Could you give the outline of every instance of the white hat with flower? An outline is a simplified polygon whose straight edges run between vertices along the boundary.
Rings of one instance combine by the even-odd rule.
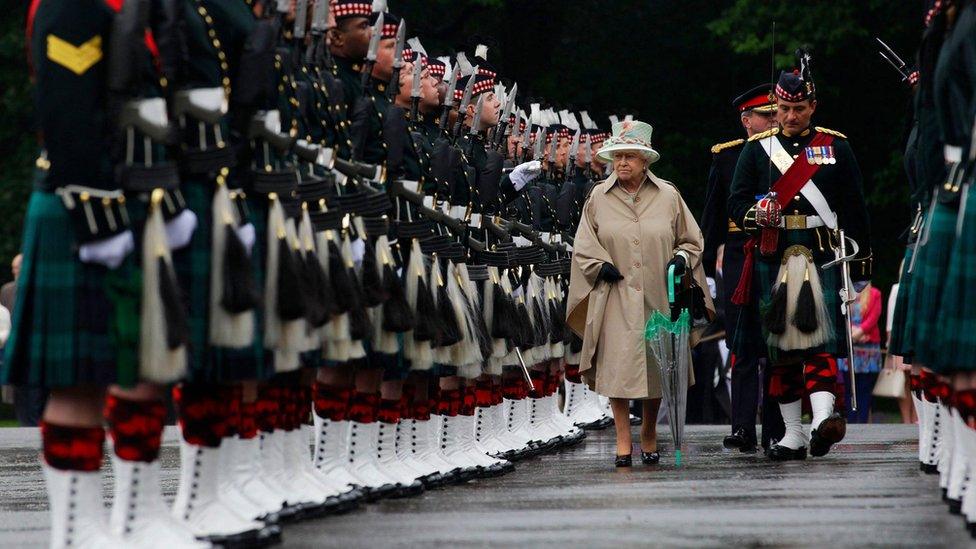
[[[643,155],[650,165],[660,159],[660,154],[652,148],[651,141],[653,130],[652,126],[642,121],[630,120],[624,120],[613,124],[612,135],[597,152],[598,158],[605,162],[612,162],[614,152],[626,150],[635,151]]]

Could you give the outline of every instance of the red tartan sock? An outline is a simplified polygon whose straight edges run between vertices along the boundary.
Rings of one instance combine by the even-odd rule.
[[[101,427],[77,427],[57,425],[43,420],[40,425],[44,460],[50,467],[61,470],[90,472],[97,471],[101,468],[105,430]]]
[[[111,394],[106,397],[105,416],[113,443],[113,451],[120,459],[150,463],[158,459],[166,413],[166,407],[162,401],[140,401],[124,399]]]
[[[425,421],[430,419],[431,409],[430,399],[417,399],[412,403],[410,415],[413,419],[419,421]]]
[[[241,402],[241,409],[238,434],[240,439],[252,439],[256,437],[258,433],[258,429],[255,416],[256,412],[256,402]]]
[[[269,433],[273,432],[277,424],[277,419],[279,412],[279,401],[275,398],[276,392],[275,387],[269,384],[265,384],[260,387],[258,397],[254,404],[254,415],[257,428],[262,432]]]
[[[470,416],[474,414],[477,400],[477,388],[473,385],[469,385],[463,388],[461,408],[460,414],[466,416]]]
[[[803,384],[802,365],[795,363],[787,364],[774,364],[771,368],[770,375],[769,396],[774,399],[777,403],[786,404],[793,402],[803,397]]]
[[[380,397],[379,393],[365,393],[357,391],[353,395],[351,401],[348,414],[349,420],[366,424],[376,422]]]
[[[474,388],[475,392],[475,406],[483,408],[491,406],[493,402],[493,387],[490,380],[478,380]]]
[[[572,383],[582,383],[581,374],[580,375],[579,365],[573,365],[567,364],[565,367],[565,375],[566,379]]]
[[[281,410],[280,419],[280,428],[287,431],[291,431],[296,428],[297,408],[297,401],[295,388],[290,383],[280,386],[278,396]]]
[[[381,422],[389,424],[396,424],[401,418],[400,399],[381,399],[379,405],[377,415],[377,419]]]
[[[532,398],[542,398],[545,394],[545,382],[546,372],[535,370],[531,370],[530,375],[532,382],[532,388],[529,393]]]
[[[549,384],[548,395],[554,395],[559,392],[559,388],[561,381],[561,372],[549,373]]]
[[[921,376],[914,374],[909,374],[910,390],[916,393],[916,396],[920,398],[923,387],[921,379]]]
[[[243,396],[243,387],[239,384],[235,384],[230,386],[221,387],[220,394],[227,407],[227,434],[224,436],[231,437],[237,435],[240,431],[240,416],[241,404]]]
[[[437,383],[432,383],[428,389],[428,395],[427,404],[428,414],[433,413],[440,414],[440,403],[442,395],[442,392]]]
[[[462,399],[461,390],[456,389],[450,390],[441,390],[437,404],[437,414],[450,417],[456,416],[461,412]]]
[[[504,402],[503,389],[503,385],[499,382],[492,382],[492,404],[495,405],[501,404]]]
[[[936,402],[936,398],[934,390],[937,383],[937,376],[933,373],[925,370],[921,370],[919,376],[919,381],[922,395],[928,402]]]
[[[300,387],[301,395],[301,399],[299,403],[301,424],[305,425],[312,425],[312,388],[306,384]]]
[[[521,393],[519,380],[512,378],[503,378],[500,390],[504,399],[515,400],[522,398]]]
[[[838,369],[836,359],[828,354],[824,353],[815,355],[805,361],[803,367],[805,386],[808,395],[816,392],[827,392],[834,393],[836,388]]]
[[[953,404],[963,421],[972,428],[976,422],[976,389],[955,391],[952,397]]]
[[[219,447],[221,439],[227,436],[228,428],[227,408],[226,403],[221,400],[218,388],[214,386],[197,384],[182,383],[175,386],[173,390],[173,399],[179,423],[184,440],[193,445],[214,448]]]
[[[314,408],[315,412],[319,417],[333,421],[344,421],[347,417],[348,411],[353,390],[352,388],[329,384],[316,382],[314,386],[315,397],[314,398]]]
[[[413,419],[413,398],[404,393],[399,400],[399,413],[401,419]]]

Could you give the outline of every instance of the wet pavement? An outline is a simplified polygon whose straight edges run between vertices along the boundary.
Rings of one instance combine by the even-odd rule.
[[[970,542],[961,518],[949,515],[939,496],[937,477],[918,472],[914,426],[897,425],[850,426],[847,439],[825,458],[789,463],[771,463],[761,456],[726,452],[720,442],[728,427],[689,427],[683,465],[676,469],[668,444],[662,442],[661,465],[618,470],[613,467],[613,431],[591,432],[587,442],[574,448],[519,463],[515,472],[504,477],[431,491],[414,499],[374,503],[350,514],[286,526],[283,547],[519,547],[770,546],[897,546],[966,547]],[[37,461],[38,433],[31,429],[1,429],[0,434],[0,547],[41,546],[46,538],[47,516],[43,479]],[[171,499],[176,489],[177,450],[174,430],[167,430],[164,452],[164,494]],[[104,486],[108,501],[110,481],[106,475]]]

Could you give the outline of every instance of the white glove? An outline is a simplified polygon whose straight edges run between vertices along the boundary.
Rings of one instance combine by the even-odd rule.
[[[171,250],[180,249],[188,244],[197,225],[197,217],[195,213],[188,209],[184,209],[182,212],[165,224],[165,229],[167,240]]]
[[[79,249],[79,257],[82,262],[99,264],[112,269],[116,269],[130,252],[134,251],[134,239],[131,230],[126,231],[111,237],[81,245]]]
[[[509,176],[512,183],[516,191],[520,191],[531,181],[540,175],[542,170],[542,165],[540,161],[535,160],[520,164],[513,169]]]
[[[710,295],[713,299],[717,299],[717,287],[715,279],[711,277],[707,277],[706,280],[709,290]]]
[[[351,251],[353,262],[357,264],[361,263],[365,255],[365,243],[362,239],[357,239],[351,242]]]
[[[236,234],[244,246],[249,256],[256,240],[256,234],[254,224],[248,223],[235,229]]]

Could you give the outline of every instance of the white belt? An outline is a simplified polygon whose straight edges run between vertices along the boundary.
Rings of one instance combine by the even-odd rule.
[[[820,216],[816,215],[809,216],[803,215],[782,215],[778,228],[789,230],[811,229],[825,226],[826,224]]]

